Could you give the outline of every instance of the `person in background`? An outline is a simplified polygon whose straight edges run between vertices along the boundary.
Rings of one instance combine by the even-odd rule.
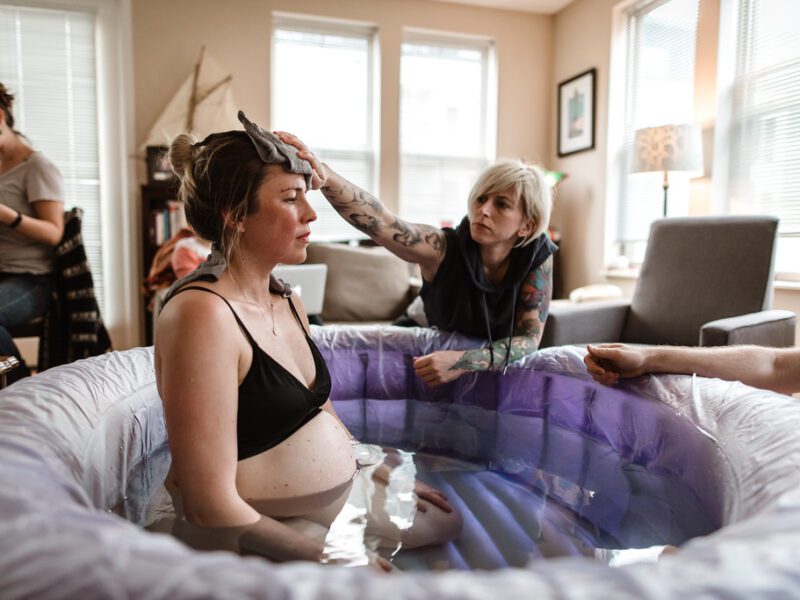
[[[403,478],[407,485],[399,495],[391,485],[402,473],[387,459],[358,464],[352,448],[360,447],[338,417],[329,398],[331,378],[323,358],[312,339],[302,302],[271,272],[276,265],[303,263],[316,215],[305,194],[320,183],[309,164],[298,157],[294,150],[238,113],[246,131],[217,132],[198,142],[186,134],[176,137],[170,148],[170,162],[180,181],[179,199],[185,203],[187,220],[197,235],[214,243],[209,260],[171,287],[158,320],[155,338],[156,381],[163,403],[172,461],[165,483],[179,516],[174,533],[197,546],[257,553],[272,559],[337,562],[341,557],[329,534],[350,513],[365,515],[364,531],[374,539],[410,547],[444,543],[460,533],[461,519],[442,494],[411,476]],[[365,544],[359,563],[390,571],[390,563]],[[411,510],[400,520],[391,518],[391,507],[411,501]],[[357,495],[360,509],[350,511]]]
[[[613,385],[621,378],[632,378],[648,373],[663,373],[696,374],[700,376],[740,381],[751,386],[788,394],[800,392],[800,348],[776,348],[756,346],[743,346],[696,348],[667,346],[645,347],[635,347],[618,344],[588,345],[584,361],[590,375],[597,381],[605,385]]]
[[[413,303],[408,312],[417,325],[434,327],[486,339],[486,348],[439,351],[414,359],[415,373],[430,386],[447,383],[470,371],[505,370],[508,364],[536,352],[541,339],[552,294],[552,255],[556,248],[547,235],[552,203],[551,190],[541,168],[512,160],[500,160],[485,169],[473,187],[467,203],[468,213],[455,229],[406,222],[393,214],[375,197],[346,180],[316,158],[300,140],[287,132],[275,132],[283,141],[297,147],[300,157],[310,162],[321,181],[323,194],[344,219],[403,260],[419,265],[423,281],[420,297],[423,307]]]
[[[187,275],[203,263],[211,251],[211,244],[195,235],[178,240],[174,247],[171,257],[171,263],[172,269],[177,279],[179,279]]]
[[[0,356],[15,356],[20,362],[20,366],[8,374],[9,383],[30,375],[30,371],[22,359],[8,328],[23,324],[46,313],[50,304],[54,258],[53,249],[61,240],[64,228],[64,203],[62,178],[57,168],[40,152],[33,149],[22,134],[16,130],[13,109],[14,96],[0,82]]]

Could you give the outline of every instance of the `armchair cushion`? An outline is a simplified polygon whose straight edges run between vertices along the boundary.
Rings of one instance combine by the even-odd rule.
[[[646,253],[632,301],[631,310],[622,335],[624,342],[651,344],[695,345],[702,325],[716,319],[757,312],[769,308],[774,252],[778,218],[764,216],[736,216],[732,217],[696,217],[663,219],[653,223]]]
[[[705,324],[700,331],[700,346],[717,346],[750,344],[777,347],[788,347],[794,345],[796,320],[796,315],[790,311],[782,310],[770,310],[717,320]]]
[[[612,342],[620,341],[620,337],[630,306],[630,300],[614,300],[578,304],[570,303],[552,302],[540,344],[541,348],[579,343]]]

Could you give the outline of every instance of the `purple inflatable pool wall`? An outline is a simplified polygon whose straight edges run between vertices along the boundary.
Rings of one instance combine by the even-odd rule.
[[[451,383],[435,388],[426,387],[414,373],[411,359],[437,349],[464,348],[477,342],[453,335],[426,336],[422,330],[375,339],[371,335],[354,336],[348,330],[322,329],[316,335],[333,377],[332,399],[340,416],[358,438],[379,444],[462,458],[535,488],[542,475],[558,478],[573,488],[561,494],[548,488],[548,495],[615,537],[617,543],[641,546],[643,539],[652,538],[651,544],[681,544],[687,537],[710,533],[722,524],[728,492],[724,484],[731,474],[727,462],[714,440],[690,421],[662,403],[628,390],[598,386],[584,374],[565,371],[556,354],[543,353],[504,373],[470,373]],[[659,510],[671,513],[672,523],[660,522]],[[630,531],[634,518],[648,531]],[[688,497],[679,503],[675,488],[686,490]],[[591,499],[568,497],[591,489]],[[466,424],[464,407],[476,408],[468,413],[470,423]],[[619,531],[624,518],[628,531]],[[462,431],[451,431],[456,424]]]
[[[313,334],[333,367],[336,405],[357,435],[373,435],[437,452],[480,460],[492,455],[495,469],[525,478],[527,465],[510,464],[522,446],[536,465],[593,487],[605,484],[603,453],[581,452],[566,458],[555,452],[543,453],[540,439],[562,431],[578,432],[594,446],[609,448],[631,464],[681,481],[719,530],[689,540],[678,553],[654,563],[613,568],[586,557],[531,561],[527,566],[488,573],[455,571],[389,577],[364,569],[349,569],[305,563],[279,565],[226,553],[196,553],[167,535],[146,532],[111,512],[132,490],[133,473],[162,456],[167,438],[152,368],[152,348],[117,352],[53,369],[0,391],[0,598],[128,597],[169,598],[217,597],[362,598],[577,598],[618,595],[641,598],[686,597],[769,598],[800,597],[800,405],[794,399],[731,382],[680,376],[643,377],[609,390],[587,380],[580,348],[548,348],[504,375],[472,375],[431,391],[411,376],[410,358],[438,348],[463,347],[464,340],[429,331],[386,328],[317,328]],[[441,440],[430,417],[463,406],[474,429],[488,434]],[[531,420],[529,432],[510,431],[509,424],[520,415]]]

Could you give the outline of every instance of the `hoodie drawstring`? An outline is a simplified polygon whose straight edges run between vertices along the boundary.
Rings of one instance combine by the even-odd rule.
[[[481,291],[481,301],[482,305],[489,344],[491,363],[490,369],[494,367],[494,359],[493,342],[492,338],[488,308],[486,300],[485,292]]]
[[[508,367],[510,356],[510,349],[512,341],[514,329],[514,318],[519,290],[519,286],[514,286],[513,290],[512,315],[508,339],[507,347],[503,363],[503,374],[505,375]],[[481,301],[489,344],[490,355],[491,359],[491,368],[494,369],[494,357],[493,342],[487,303],[485,293],[481,291]]]
[[[512,341],[514,330],[514,320],[516,311],[516,307],[519,289],[519,285],[515,285],[514,289],[512,305],[512,314],[508,339],[506,354],[504,362],[503,375],[505,375],[507,370],[510,356],[510,349]]]

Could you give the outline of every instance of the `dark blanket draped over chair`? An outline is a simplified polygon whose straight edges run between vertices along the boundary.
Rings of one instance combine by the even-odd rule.
[[[38,371],[100,354],[111,350],[111,341],[102,320],[95,293],[94,284],[81,234],[83,210],[76,207],[66,213],[64,235],[55,250],[56,257],[54,275],[53,297],[49,311],[44,318],[39,346]]]

